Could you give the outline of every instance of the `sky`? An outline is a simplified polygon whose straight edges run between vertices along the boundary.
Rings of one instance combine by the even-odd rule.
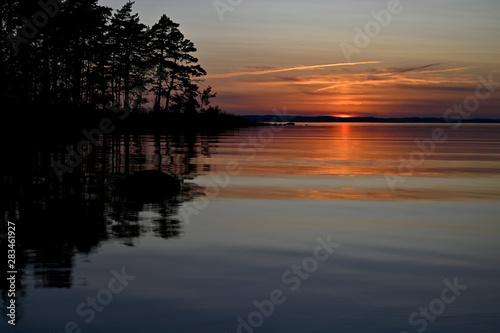
[[[140,16],[142,22],[151,27],[164,13],[180,25],[180,30],[195,44],[200,65],[208,72],[202,86],[211,86],[218,94],[213,103],[220,106],[224,111],[242,115],[272,114],[272,110],[286,108],[290,114],[316,116],[320,115],[349,116],[402,117],[416,116],[441,117],[451,108],[455,115],[461,107],[470,118],[500,118],[500,1],[494,0],[276,0],[136,0],[133,8]],[[99,4],[119,9],[127,0],[101,0]],[[477,99],[476,90],[481,81],[480,77],[487,81],[499,82],[480,86]]]

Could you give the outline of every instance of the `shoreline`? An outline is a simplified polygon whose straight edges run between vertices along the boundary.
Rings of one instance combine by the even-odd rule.
[[[282,122],[309,123],[412,123],[416,124],[421,123],[437,123],[452,124],[455,122],[449,120],[459,120],[452,118],[447,120],[442,118],[426,117],[416,117],[394,118],[361,117],[342,118],[329,116],[318,116],[314,117],[304,116],[288,116],[286,121]],[[270,120],[276,116],[268,115],[243,115],[242,117],[251,121],[266,122],[277,122]],[[487,123],[500,123],[500,119],[474,118],[472,119],[460,119],[460,122],[465,123],[472,123],[476,124]]]

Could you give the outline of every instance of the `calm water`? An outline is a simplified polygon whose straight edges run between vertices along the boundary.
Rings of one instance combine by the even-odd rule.
[[[5,319],[8,285],[3,278],[1,332],[173,332],[467,332],[497,332],[500,325],[500,125],[463,125],[457,129],[441,124],[335,124],[245,129],[214,135],[168,136],[107,136],[60,185],[56,180],[49,165],[64,153],[36,146],[29,180],[6,175],[2,203],[2,249],[6,249],[6,219],[17,223],[17,266],[16,325],[14,329]],[[165,203],[142,204],[128,202],[113,195],[113,183],[125,174],[150,168],[177,175],[184,182],[181,194]],[[420,149],[415,140],[429,140]],[[429,143],[435,133],[440,142]]]

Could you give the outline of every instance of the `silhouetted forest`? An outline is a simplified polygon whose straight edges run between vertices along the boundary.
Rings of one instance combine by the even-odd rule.
[[[7,254],[7,221],[16,222],[16,287],[17,320],[23,319],[24,298],[29,288],[70,288],[74,283],[73,269],[76,255],[93,253],[106,240],[117,239],[127,246],[133,246],[141,235],[153,235],[166,239],[180,236],[182,229],[177,210],[184,202],[202,194],[203,188],[182,181],[210,172],[210,165],[199,166],[196,161],[199,156],[209,157],[212,148],[216,147],[221,129],[250,125],[250,121],[223,112],[210,102],[216,95],[210,87],[200,89],[200,80],[206,73],[194,55],[196,48],[179,30],[179,25],[164,15],[151,27],[142,24],[133,10],[133,2],[127,2],[119,11],[99,5],[96,0],[58,0],[24,1],[3,0],[0,4],[1,26],[0,32],[1,74],[0,152],[4,163],[0,163],[0,250]],[[162,172],[178,179],[179,193],[167,199],[142,202],[154,189],[131,198],[118,186],[132,175],[146,170]],[[0,302],[5,309],[8,303],[9,282],[4,278],[0,284]],[[57,166],[68,163],[73,166],[60,174]],[[150,220],[140,216],[144,209],[155,217]],[[0,264],[0,275],[5,276],[7,260]],[[168,188],[157,187],[158,194],[168,193]],[[78,149],[82,149],[77,161],[71,158]]]
[[[179,31],[179,25],[164,14],[152,27],[145,26],[133,10],[133,2],[127,2],[121,9],[115,10],[98,4],[98,0],[44,1],[25,1],[3,0],[0,5],[1,24],[1,69],[2,77],[0,91],[3,105],[12,108],[8,113],[28,113],[43,120],[52,112],[67,113],[92,110],[103,110],[115,108],[126,108],[137,114],[145,110],[145,105],[158,113],[189,116],[198,115],[220,116],[223,112],[218,108],[210,105],[211,99],[216,96],[211,87],[200,88],[200,80],[206,73],[194,55],[197,50],[192,42]],[[43,111],[43,115],[35,114]]]

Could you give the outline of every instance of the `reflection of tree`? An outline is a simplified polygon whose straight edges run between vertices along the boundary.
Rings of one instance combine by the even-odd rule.
[[[176,215],[179,202],[170,201],[165,205],[154,203],[145,204],[139,203],[131,203],[127,202],[115,203],[109,209],[113,211],[107,217],[107,227],[108,233],[113,238],[124,239],[124,244],[133,245],[133,238],[138,237],[142,234],[151,234],[163,238],[179,237],[180,233],[180,222],[171,216]],[[140,213],[147,213],[148,217],[140,217]]]
[[[118,135],[104,137],[101,141],[72,173],[65,174],[62,182],[57,181],[51,166],[54,160],[63,161],[65,156],[63,148],[50,148],[45,145],[32,144],[15,147],[2,147],[2,151],[13,156],[9,165],[0,167],[0,236],[5,235],[8,221],[16,222],[16,263],[18,271],[17,292],[18,298],[26,292],[27,275],[31,276],[34,288],[71,288],[73,283],[72,270],[75,254],[88,254],[97,250],[101,243],[109,239],[118,239],[125,245],[133,246],[138,237],[149,235],[167,239],[181,236],[181,223],[175,217],[181,204],[197,195],[192,185],[184,184],[179,195],[165,201],[153,203],[134,202],[115,195],[114,186],[118,180],[138,171],[152,169],[175,175],[182,180],[196,176],[200,172],[196,159],[200,155],[208,155],[210,150],[217,142],[216,136],[178,135]],[[4,305],[8,303],[6,279],[2,279],[0,283]],[[1,252],[6,254],[6,237],[0,237]],[[6,271],[6,263],[3,259],[0,269]],[[74,149],[78,143],[69,145]],[[18,305],[23,303],[19,298]]]

